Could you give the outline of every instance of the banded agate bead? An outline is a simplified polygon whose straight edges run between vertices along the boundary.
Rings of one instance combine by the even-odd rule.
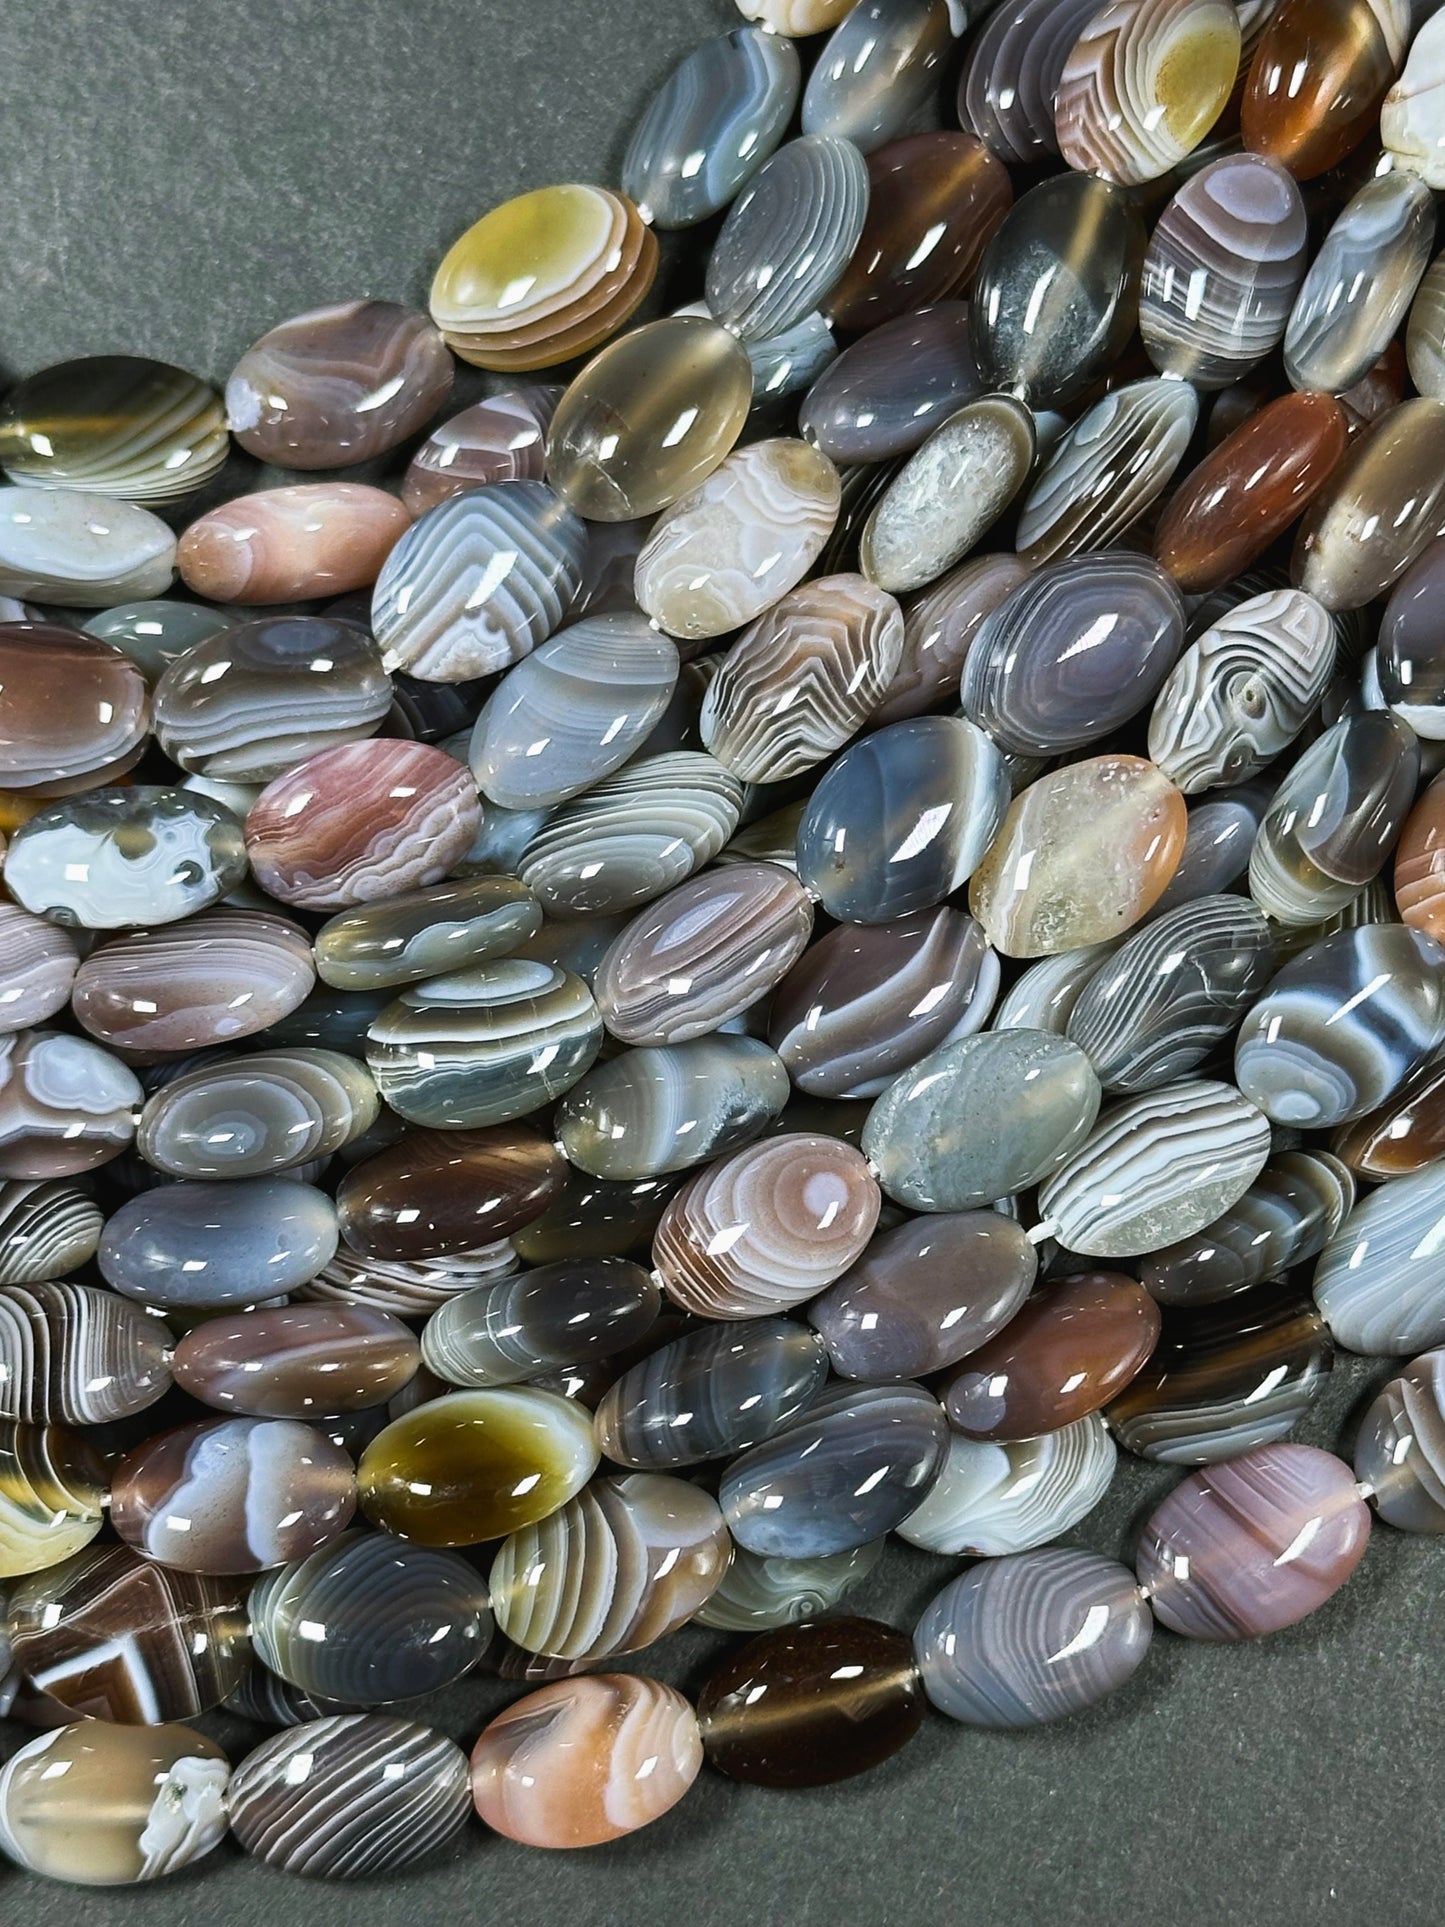
[[[117,603],[160,596],[170,587],[176,570],[177,540],[165,521],[141,507],[86,491],[26,485],[0,488],[0,597],[35,598],[69,607],[109,609]]]
[[[206,382],[165,362],[112,354],[57,363],[26,378],[11,389],[0,407],[0,463],[9,481],[145,503],[169,504],[198,490],[220,470],[230,449],[221,402]]]
[[[37,797],[60,797],[105,785],[124,775],[142,755],[150,722],[149,700],[142,675],[121,651],[105,642],[51,623],[0,622],[0,786]]]
[[[287,1051],[265,1052],[219,1060],[175,1077],[146,1101],[137,1130],[137,1150],[152,1167],[179,1178],[246,1178],[266,1175],[328,1156],[367,1132],[379,1116],[379,1100],[373,1081],[355,1059],[342,1053],[302,1047]]]
[[[172,1361],[176,1382],[194,1397],[217,1410],[270,1418],[316,1420],[324,1428],[328,1415],[369,1410],[400,1394],[414,1377],[421,1360],[420,1348],[409,1329],[388,1312],[357,1304],[299,1304],[207,1319],[179,1341]]]
[[[785,1062],[760,1039],[718,1031],[687,1043],[625,1050],[595,1066],[565,1094],[554,1121],[558,1139],[569,1160],[580,1170],[609,1181],[648,1178],[693,1167],[760,1137],[783,1110],[791,1091]]]
[[[1378,1392],[1361,1420],[1353,1457],[1355,1475],[1368,1487],[1379,1516],[1399,1530],[1432,1533],[1445,1531],[1445,1366],[1445,1355],[1436,1349],[1416,1358]]]
[[[655,1281],[639,1266],[619,1257],[559,1261],[452,1295],[432,1313],[423,1332],[422,1355],[427,1367],[452,1386],[476,1388],[522,1382],[558,1368],[592,1363],[642,1344],[657,1318],[661,1298]]]

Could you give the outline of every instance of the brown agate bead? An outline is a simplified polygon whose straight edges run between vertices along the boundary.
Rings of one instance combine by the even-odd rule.
[[[339,596],[373,583],[392,548],[411,523],[404,505],[381,489],[356,483],[328,482],[264,490],[220,505],[193,522],[180,539],[176,564],[188,589],[210,599],[248,606]]]
[[[1379,108],[1403,61],[1409,10],[1391,0],[1284,0],[1269,20],[1255,51],[1240,111],[1245,147],[1280,161],[1301,181],[1322,174],[1348,155],[1375,128]]]
[[[1347,419],[1338,399],[1323,393],[1308,392],[1283,395],[1247,418],[1187,476],[1167,504],[1155,534],[1154,553],[1185,593],[1205,593],[1224,586],[1256,560],[1310,503],[1343,458],[1348,438]]]
[[[60,797],[108,784],[131,768],[142,754],[150,722],[146,683],[135,663],[111,644],[53,623],[0,623],[0,788],[38,797]]]
[[[420,1346],[410,1330],[395,1316],[363,1305],[299,1304],[209,1319],[181,1338],[171,1363],[176,1382],[194,1397],[217,1410],[267,1417],[306,1419],[378,1406],[402,1391],[420,1364]]]
[[[952,1425],[970,1437],[994,1440],[1022,1439],[1057,1430],[1106,1405],[1131,1381],[1149,1358],[1160,1331],[1160,1310],[1141,1285],[1119,1273],[1095,1272],[1074,1277],[1036,1293],[995,1338],[970,1355],[945,1388],[944,1405]]]
[[[478,1130],[409,1130],[392,1146],[352,1168],[338,1188],[337,1203],[343,1239],[362,1257],[407,1261],[460,1254],[507,1236],[539,1217],[561,1190],[567,1166],[552,1144],[526,1126],[510,1124]]]
[[[546,433],[562,390],[548,385],[527,384],[496,394],[455,415],[436,428],[414,455],[403,479],[402,499],[413,517],[419,517],[441,501],[469,489],[510,480],[542,480]]]
[[[1445,1155],[1445,1054],[1436,1054],[1415,1068],[1381,1106],[1339,1128],[1331,1142],[1331,1151],[1359,1176],[1379,1180],[1409,1175]]]
[[[871,190],[868,213],[859,242],[843,274],[824,301],[823,311],[834,325],[847,331],[867,331],[921,306],[955,296],[968,288],[986,243],[1013,202],[1009,172],[974,135],[961,132],[925,132],[889,142],[866,157]]]
[[[714,1767],[739,1782],[778,1787],[827,1785],[862,1773],[898,1752],[920,1729],[926,1705],[909,1637],[875,1620],[841,1616],[782,1627],[749,1642],[712,1672],[699,1698],[698,1711],[705,1755]]]
[[[1394,889],[1400,916],[1407,924],[1431,937],[1445,942],[1445,776],[1437,777],[1422,794],[1406,820],[1395,852]]]

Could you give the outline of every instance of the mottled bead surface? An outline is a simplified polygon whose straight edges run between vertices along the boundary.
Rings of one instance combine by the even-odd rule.
[[[144,677],[126,655],[108,643],[51,623],[0,622],[0,786],[40,797],[61,796],[96,787],[125,774],[139,758],[151,722]]]
[[[472,1791],[478,1813],[492,1831],[530,1846],[554,1848],[586,1847],[610,1841],[657,1820],[684,1796],[702,1766],[703,1751],[694,1710],[678,1691],[655,1680],[634,1675],[596,1674],[552,1683],[514,1703],[486,1726],[471,1755]]]
[[[1195,1306],[1226,1299],[1317,1254],[1334,1235],[1354,1202],[1355,1188],[1349,1170],[1334,1155],[1316,1151],[1287,1151],[1271,1159],[1254,1183],[1230,1209],[1191,1236],[1147,1254],[1140,1267],[1141,1283],[1164,1305]]]
[[[1383,353],[1402,320],[1429,261],[1434,241],[1434,204],[1429,189],[1415,176],[1393,172],[1368,181],[1346,206],[1325,237],[1299,289],[1284,338],[1285,370],[1292,387],[1340,394],[1352,387]]]
[[[177,565],[185,585],[200,596],[245,605],[280,603],[341,595],[374,583],[387,556],[409,527],[410,518],[401,503],[381,489],[358,483],[328,482],[262,490],[210,510],[186,529],[177,550]]]
[[[142,1089],[130,1070],[117,1058],[88,1041],[57,1031],[39,1030],[0,1035],[0,1178],[61,1177],[92,1169],[119,1155],[132,1139]]]
[[[30,486],[0,487],[0,596],[60,602],[68,607],[105,609],[130,600],[161,596],[170,587],[176,568],[177,540],[168,525],[148,510],[86,491]]]
[[[490,396],[453,416],[436,428],[413,455],[402,482],[402,501],[416,519],[451,496],[492,483],[542,479],[546,435],[561,389],[545,384],[522,384]]]
[[[1292,1625],[1325,1603],[1347,1580],[1365,1553],[1371,1521],[1348,1464],[1316,1448],[1285,1442],[1261,1446],[1233,1460],[1192,1474],[1163,1501],[1144,1526],[1136,1566],[1156,1617],[1172,1631],[1204,1640],[1228,1641],[1264,1635]]]
[[[354,1166],[338,1187],[337,1206],[343,1237],[353,1252],[364,1258],[407,1261],[441,1258],[470,1251],[522,1228],[544,1212],[561,1188],[566,1164],[549,1142],[525,1126],[510,1125],[469,1132],[411,1131],[395,1144]]]
[[[207,382],[166,363],[122,354],[66,361],[41,370],[11,388],[0,411],[0,461],[8,480],[142,503],[170,503],[200,488],[223,466],[229,446],[222,406]]]
[[[108,1220],[97,1259],[103,1276],[114,1289],[147,1304],[182,1307],[243,1306],[292,1290],[319,1272],[337,1247],[337,1217],[329,1196],[310,1185],[284,1178],[261,1178],[232,1182],[184,1181],[156,1186],[126,1201]]]
[[[1314,1272],[1313,1295],[1336,1340],[1348,1350],[1365,1354],[1403,1356],[1445,1342],[1445,1187],[1438,1164],[1380,1186],[1357,1204],[1322,1251]]]
[[[812,383],[799,410],[800,432],[838,463],[882,460],[911,452],[941,423],[978,394],[979,378],[970,344],[968,305],[961,300],[945,300],[882,323],[849,345]]]
[[[781,1112],[789,1096],[788,1069],[778,1055],[759,1039],[721,1032],[687,1043],[625,1051],[596,1066],[566,1094],[554,1120],[558,1138],[569,1160],[582,1171],[609,1180],[648,1178],[693,1167],[759,1137]]]
[[[101,1529],[108,1486],[106,1466],[84,1435],[59,1425],[31,1425],[3,1419],[0,1423],[0,1578],[8,1579],[56,1566],[87,1546]]]
[[[205,1320],[179,1340],[172,1364],[177,1383],[192,1396],[221,1411],[277,1418],[308,1419],[377,1406],[401,1392],[417,1371],[421,1351],[414,1336],[399,1319],[382,1310],[355,1304],[297,1304]]]
[[[1083,1710],[1125,1685],[1147,1657],[1153,1626],[1148,1606],[1128,1568],[1095,1553],[1071,1548],[1043,1548],[980,1564],[948,1584],[927,1609],[914,1634],[914,1649],[925,1693],[936,1710],[967,1724],[993,1728],[1026,1728]]]
[[[43,1282],[0,1291],[0,1418],[31,1423],[99,1424],[138,1412],[155,1403],[170,1387],[171,1332],[164,1323],[114,1294],[71,1282]]]
[[[1370,1487],[1377,1514],[1399,1530],[1430,1533],[1445,1531],[1445,1366],[1445,1354],[1432,1350],[1415,1359],[1380,1389],[1362,1417],[1352,1459],[1357,1478]]]
[[[472,1810],[467,1756],[452,1740],[412,1721],[376,1713],[350,1713],[302,1722],[288,1731],[272,1735],[248,1753],[230,1780],[226,1812],[234,1838],[253,1858],[292,1875],[321,1879],[363,1879],[409,1867],[459,1835]]]
[[[1099,1503],[1114,1477],[1118,1453],[1102,1417],[1097,1412],[1038,1438],[1015,1441],[982,1441],[951,1433],[943,1469],[924,1503],[898,1527],[899,1537],[926,1550],[951,1556],[970,1555],[994,1558],[1032,1549],[1069,1531]]]
[[[424,1330],[422,1352],[428,1367],[453,1386],[480,1387],[519,1382],[556,1368],[589,1363],[642,1343],[656,1319],[660,1303],[657,1284],[639,1265],[614,1256],[549,1264],[461,1292],[436,1309]]]

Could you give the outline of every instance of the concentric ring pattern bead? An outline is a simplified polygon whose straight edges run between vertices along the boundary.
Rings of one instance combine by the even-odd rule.
[[[164,1322],[110,1292],[67,1282],[44,1282],[0,1291],[0,1418],[35,1423],[99,1424],[138,1412],[155,1403],[170,1387],[171,1332]]]

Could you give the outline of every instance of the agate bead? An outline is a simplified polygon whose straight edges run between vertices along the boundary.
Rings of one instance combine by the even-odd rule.
[[[417,519],[449,497],[488,484],[519,480],[541,481],[546,433],[562,390],[551,385],[523,384],[488,397],[440,424],[413,455],[402,482],[402,499],[410,514]]]
[[[1368,1487],[1378,1515],[1399,1530],[1430,1533],[1445,1531],[1445,1389],[1445,1355],[1437,1349],[1415,1359],[1377,1393],[1361,1420],[1352,1461],[1357,1477]]]
[[[968,304],[951,299],[886,322],[847,347],[813,382],[800,408],[799,431],[838,463],[876,461],[912,452],[930,432],[979,393],[979,377],[970,346]]]
[[[393,895],[332,917],[315,936],[316,971],[324,982],[342,989],[367,990],[413,982],[477,964],[507,952],[537,933],[542,923],[541,909],[531,891],[511,876],[482,876],[451,881]]]
[[[1445,470],[1437,456],[1445,430],[1445,402],[1417,396],[1392,407],[1358,437],[1352,451],[1316,497],[1296,537],[1291,579],[1333,611],[1354,610],[1387,593],[1408,567],[1445,529]]]
[[[1284,369],[1293,388],[1342,394],[1360,380],[1389,346],[1428,263],[1434,240],[1434,203],[1428,187],[1410,175],[1393,173],[1373,178],[1355,194],[1327,233],[1299,289],[1284,337]]]
[[[1033,1439],[1000,1442],[977,1440],[952,1433],[943,1469],[924,1503],[897,1528],[900,1538],[934,1553],[994,1558],[1033,1549],[1073,1528],[1099,1503],[1113,1480],[1118,1454],[1102,1416],[1096,1413]]]
[[[384,1403],[403,1390],[418,1369],[422,1351],[408,1328],[388,1312],[357,1304],[297,1304],[210,1319],[180,1339],[171,1363],[177,1383],[192,1396],[215,1409],[270,1418],[303,1419],[370,1408]]]
[[[476,1388],[520,1382],[560,1367],[585,1364],[637,1346],[646,1338],[659,1312],[658,1285],[641,1267],[622,1258],[608,1257],[545,1265],[453,1295],[433,1312],[423,1333],[422,1354],[428,1367],[450,1385]]]
[[[177,550],[177,566],[188,589],[212,599],[247,605],[278,603],[341,595],[374,583],[387,557],[411,523],[403,505],[379,488],[356,483],[328,482],[263,490],[212,509],[187,528]]]
[[[1445,590],[1445,541],[1436,541],[1405,571],[1392,592],[1381,622],[1375,667],[1384,701],[1416,734],[1429,742],[1445,738],[1445,660],[1436,613]]]
[[[101,1529],[109,1484],[106,1466],[85,1435],[59,1425],[34,1425],[0,1419],[0,1578],[8,1579],[54,1567],[86,1547]]]
[[[144,1410],[161,1398],[170,1386],[171,1333],[163,1322],[113,1293],[69,1282],[43,1282],[0,1289],[0,1419],[36,1424],[100,1424]]]
[[[1367,136],[1404,56],[1409,10],[1384,0],[1283,0],[1269,16],[1255,50],[1241,106],[1242,131],[1246,146],[1281,161],[1299,180],[1314,178],[1336,165]]]
[[[373,1081],[355,1059],[342,1053],[304,1048],[220,1060],[175,1077],[146,1101],[137,1130],[137,1149],[151,1166],[179,1178],[247,1178],[264,1176],[326,1156],[367,1132],[376,1121],[380,1105]]]
[[[165,522],[145,509],[88,491],[35,486],[0,487],[0,596],[62,603],[65,607],[106,609],[126,601],[160,596],[170,587],[176,568],[177,540]]]
[[[170,503],[199,489],[223,466],[229,447],[223,410],[210,385],[174,365],[130,356],[112,355],[61,362],[30,376],[11,389],[0,409],[0,461],[8,480],[143,503]]]
[[[759,1039],[720,1032],[688,1043],[624,1051],[595,1067],[565,1095],[554,1120],[558,1139],[569,1160],[582,1171],[609,1180],[648,1178],[693,1167],[760,1137],[783,1109],[790,1092],[785,1063]]]
[[[206,640],[230,626],[232,618],[227,612],[177,600],[163,599],[126,602],[89,617],[83,630],[117,647],[134,662],[149,683],[153,683],[176,658],[197,643]]]
[[[1348,1168],[1336,1157],[1321,1151],[1288,1151],[1271,1160],[1254,1183],[1230,1209],[1191,1236],[1147,1254],[1140,1268],[1141,1282],[1164,1305],[1196,1306],[1226,1299],[1317,1254],[1334,1235],[1354,1202],[1355,1188]]]
[[[870,720],[875,728],[918,715],[946,701],[956,689],[967,655],[982,623],[1028,573],[1025,563],[1011,554],[984,554],[968,560],[913,599],[905,609],[903,645],[899,668]]]
[[[1331,1150],[1353,1173],[1376,1180],[1408,1175],[1445,1154],[1445,1060],[1437,1050],[1402,1081],[1383,1104],[1338,1130],[1331,1141]]]
[[[1421,394],[1438,399],[1445,398],[1445,261],[1438,254],[1421,281],[1411,306],[1405,337],[1405,347],[1410,377]]]
[[[117,647],[53,623],[0,623],[0,787],[37,796],[61,796],[97,787],[125,774],[141,756],[150,722],[148,696],[141,672]]]
[[[184,1181],[160,1185],[126,1201],[108,1220],[97,1258],[102,1275],[115,1290],[149,1305],[185,1307],[243,1307],[291,1291],[317,1274],[337,1248],[337,1217],[330,1198],[312,1186],[285,1178],[260,1178],[228,1182]]]
[[[849,138],[865,153],[905,132],[933,107],[942,70],[962,23],[948,0],[860,0],[836,27],[811,73],[803,98],[802,123],[805,132]]]
[[[119,1155],[132,1140],[142,1089],[130,1070],[118,1059],[87,1040],[56,1031],[24,1031],[0,1036],[0,1178],[37,1178],[65,1176],[91,1169]]]
[[[1429,1164],[1413,1174],[1388,1181],[1358,1203],[1323,1250],[1315,1268],[1313,1287],[1316,1301],[1336,1341],[1353,1352],[1401,1357],[1445,1341],[1445,1189],[1439,1165]]]
[[[346,1244],[361,1258],[408,1261],[461,1255],[520,1229],[542,1214],[561,1190],[566,1166],[552,1145],[527,1127],[511,1125],[470,1132],[410,1131],[393,1145],[354,1166],[337,1189],[337,1209]]]
[[[1054,117],[1056,92],[1070,51],[1097,8],[1097,0],[1008,0],[991,10],[967,51],[956,104],[961,125],[975,133],[1001,161],[1012,164],[1047,163],[1058,151]]]
[[[836,1554],[797,1558],[757,1555],[735,1545],[731,1564],[718,1588],[695,1616],[695,1623],[718,1629],[752,1634],[775,1627],[793,1625],[830,1611],[877,1566],[885,1545],[880,1540]]]

